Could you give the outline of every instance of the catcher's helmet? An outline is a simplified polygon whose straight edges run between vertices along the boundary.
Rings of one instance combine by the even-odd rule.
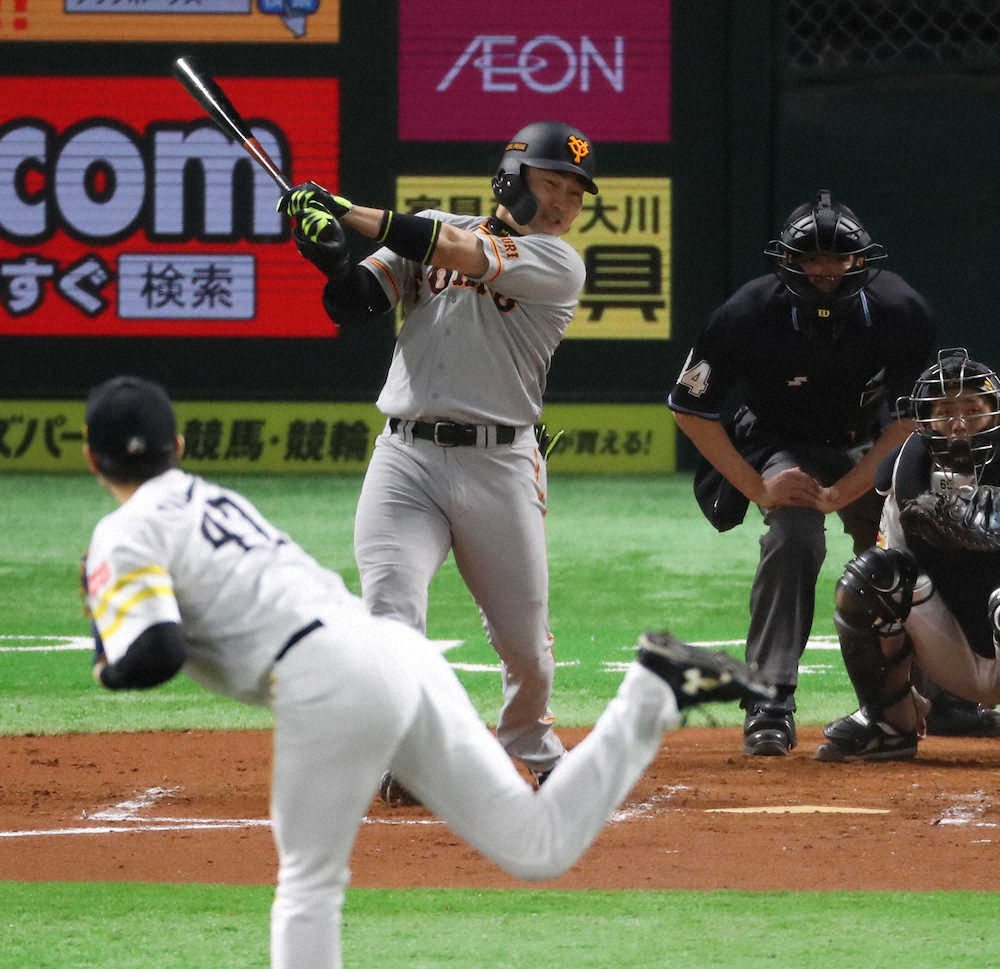
[[[854,213],[845,205],[834,202],[830,190],[821,189],[814,202],[801,204],[790,213],[777,238],[767,244],[764,253],[773,260],[775,271],[787,290],[796,297],[807,302],[831,302],[854,298],[882,269],[878,264],[887,257],[883,246],[874,242]],[[850,257],[850,265],[836,289],[827,294],[821,294],[812,284],[800,264],[802,259],[817,254]]]
[[[971,360],[963,347],[939,350],[937,363],[927,369],[918,377],[909,400],[909,411],[915,422],[917,432],[927,441],[935,464],[942,470],[978,476],[995,455],[1000,427],[1000,381],[994,371],[984,364]]]
[[[537,201],[528,188],[522,173],[522,166],[526,165],[545,169],[573,172],[580,176],[588,193],[597,194],[598,189],[594,181],[595,161],[593,144],[580,130],[559,122],[535,122],[519,130],[507,144],[492,183],[493,194],[497,201],[505,206],[518,224],[525,225],[533,219],[537,211]]]

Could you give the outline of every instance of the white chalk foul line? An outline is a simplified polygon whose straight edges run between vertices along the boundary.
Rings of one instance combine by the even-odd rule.
[[[141,824],[135,823],[119,826],[110,825],[16,831],[0,831],[0,838],[46,837],[68,835],[102,835],[132,833],[144,833],[164,831],[231,829],[265,826],[271,823],[266,819],[237,819],[217,821],[196,821],[188,818],[184,823],[156,824]]]
[[[846,806],[816,805],[773,805],[765,806],[705,809],[705,813],[750,814],[803,814],[807,813],[883,815],[891,813],[889,809],[881,809]]]
[[[137,819],[130,819],[115,825],[109,824],[84,827],[0,831],[0,838],[32,838],[36,837],[106,835],[203,830],[219,830],[270,827],[270,819],[191,819],[151,818],[141,822]],[[385,818],[366,818],[361,819],[363,824],[402,825],[444,825],[443,821],[436,818],[399,819]]]
[[[67,636],[12,635],[0,635],[0,652],[47,652],[70,651],[92,651],[94,647],[92,637]],[[19,645],[4,645],[9,642]],[[24,643],[31,643],[39,645],[28,645]]]
[[[142,809],[147,808],[181,790],[180,787],[165,788],[159,787],[152,787],[133,798],[92,814],[84,811],[82,816],[99,821],[127,821],[138,820],[137,813]]]
[[[166,816],[140,816],[139,812],[180,792],[182,787],[157,787],[149,788],[133,797],[92,813],[84,810],[81,817],[85,820],[112,822],[104,824],[44,829],[0,831],[0,838],[23,838],[73,835],[77,836],[200,830],[244,829],[271,826],[269,818],[182,818]],[[366,818],[361,819],[363,824],[385,824],[440,825],[444,823],[436,818]]]

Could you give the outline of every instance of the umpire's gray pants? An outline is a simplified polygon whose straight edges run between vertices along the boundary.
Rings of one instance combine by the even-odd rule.
[[[757,665],[764,677],[783,688],[773,706],[795,710],[794,694],[800,658],[805,648],[814,618],[816,584],[826,553],[825,515],[813,508],[784,507],[762,512],[767,529],[760,538],[760,559],[750,592],[750,624],[747,637],[746,659]],[[765,463],[762,473],[765,479],[789,468],[800,467],[826,487],[842,477],[862,455],[828,447],[796,445],[795,449],[776,451]],[[838,512],[846,532],[853,538],[855,555],[875,544],[883,498],[873,490]],[[828,605],[831,615],[834,607],[831,601]]]

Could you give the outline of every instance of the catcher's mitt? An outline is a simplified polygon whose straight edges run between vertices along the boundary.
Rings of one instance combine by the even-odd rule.
[[[1000,552],[1000,490],[990,486],[981,486],[970,492],[941,494],[925,493],[908,502],[900,511],[900,521],[907,536],[919,538],[938,548],[986,552]]]

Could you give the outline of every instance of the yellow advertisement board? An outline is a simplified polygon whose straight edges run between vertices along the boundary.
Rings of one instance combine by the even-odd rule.
[[[630,473],[672,472],[676,470],[675,425],[672,415],[665,403],[659,404],[546,404],[541,418],[552,437],[562,432],[548,458],[549,473]]]
[[[184,468],[209,477],[225,472],[308,473],[361,473],[366,466],[376,437],[384,430],[385,419],[372,403],[176,401],[178,429],[185,438]],[[548,404],[542,417],[552,435],[561,434],[549,460],[550,473],[659,472],[676,470],[673,420],[665,404],[570,404]],[[0,400],[0,471],[79,472],[88,468],[82,454],[84,401]]]
[[[330,43],[340,41],[340,0],[176,0],[0,0],[0,41],[121,41],[301,42]]]
[[[607,176],[598,178],[599,195],[585,195],[583,209],[565,239],[581,254],[588,274],[577,311],[565,338],[615,340],[650,339],[665,340],[671,337],[671,180],[667,178],[634,178]],[[397,206],[400,211],[415,212],[427,207],[467,215],[489,215],[495,208],[487,177],[433,176],[403,176],[397,179]]]

